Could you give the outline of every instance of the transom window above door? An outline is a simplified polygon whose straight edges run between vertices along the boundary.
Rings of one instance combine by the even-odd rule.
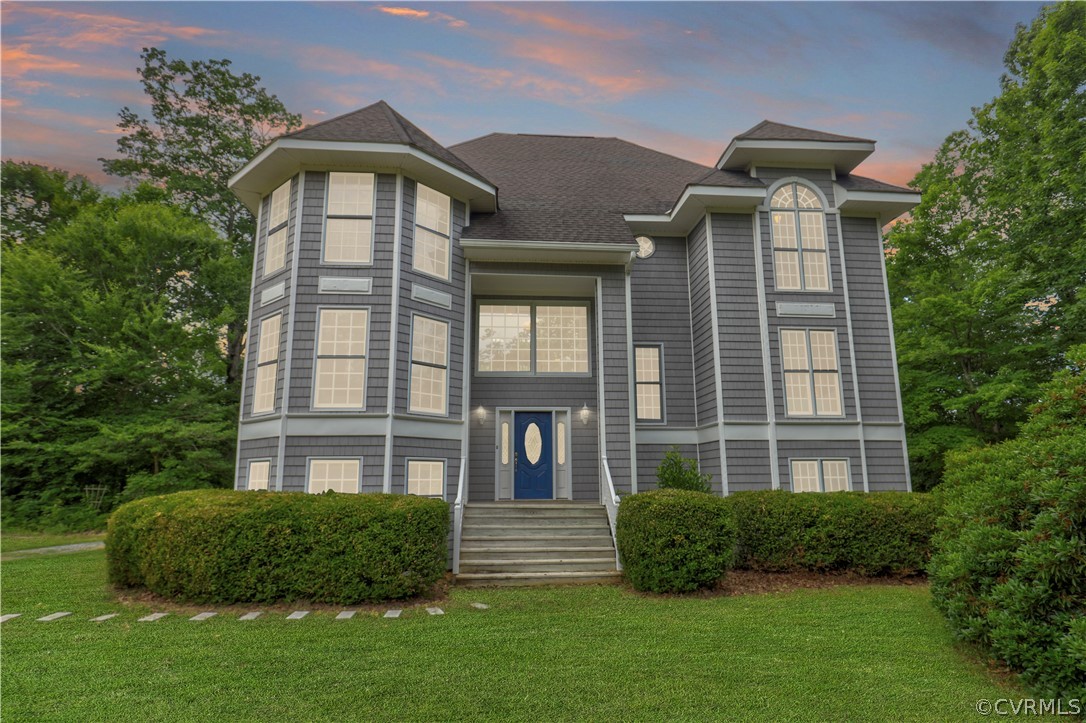
[[[486,374],[531,375],[589,374],[588,306],[584,304],[528,303],[512,302],[480,303],[477,316],[477,371]]]

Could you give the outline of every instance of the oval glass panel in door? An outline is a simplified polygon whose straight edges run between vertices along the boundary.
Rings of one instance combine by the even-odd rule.
[[[540,429],[536,423],[531,422],[525,431],[524,444],[525,453],[529,464],[533,465],[537,463],[541,456],[543,442]]]

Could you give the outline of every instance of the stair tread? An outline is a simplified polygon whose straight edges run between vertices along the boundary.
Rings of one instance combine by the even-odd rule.
[[[508,565],[513,566],[521,564],[529,565],[552,564],[570,564],[581,565],[595,563],[609,563],[613,565],[614,561],[614,555],[608,557],[575,559],[565,558],[519,559],[506,559],[508,560],[494,559],[472,560],[468,562],[462,562],[462,565],[481,566]]]
[[[516,579],[549,578],[557,579],[568,578],[601,577],[617,577],[621,574],[616,568],[598,571],[565,571],[531,572],[511,573],[507,572],[491,573],[461,573],[457,575],[457,579],[488,579],[503,578]]]

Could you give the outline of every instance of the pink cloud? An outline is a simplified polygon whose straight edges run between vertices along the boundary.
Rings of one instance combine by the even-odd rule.
[[[5,7],[5,13],[41,18],[45,23],[43,28],[24,35],[20,40],[33,42],[38,45],[68,49],[85,50],[95,49],[103,46],[118,47],[140,47],[164,42],[170,38],[191,41],[198,41],[218,38],[225,35],[225,31],[187,25],[178,25],[161,21],[146,21],[117,15],[82,12],[66,8],[19,4],[13,7]]]
[[[296,51],[297,62],[302,68],[318,73],[364,79],[368,76],[400,84],[427,88],[434,91],[441,92],[441,85],[436,77],[422,71],[396,64],[363,57],[353,52],[328,46],[314,46],[303,46]]]
[[[127,70],[121,68],[104,66],[100,64],[86,65],[78,62],[40,54],[32,51],[30,44],[22,44],[4,47],[0,53],[3,77],[7,79],[20,79],[27,74],[49,74],[93,78],[127,80],[133,79],[137,76],[135,69]],[[25,81],[25,89],[40,87],[48,87],[48,83],[37,81]]]
[[[561,15],[528,8],[517,3],[489,3],[481,7],[501,13],[535,29],[540,28],[563,34],[604,41],[628,41],[638,36],[638,31],[619,27],[610,24],[606,26],[601,23],[587,19],[576,19]]]
[[[551,42],[523,39],[516,39],[511,42],[508,52],[515,57],[543,63],[566,73],[570,78],[582,81],[597,91],[613,97],[624,97],[667,85],[667,79],[660,75],[652,68],[630,67],[626,59],[604,47],[586,45],[581,42]]]
[[[386,14],[398,17],[422,20],[439,21],[444,23],[453,28],[460,28],[467,27],[468,23],[463,20],[441,12],[436,11],[420,10],[414,8],[399,6],[379,6],[373,7],[373,9]]]
[[[871,158],[860,165],[854,172],[858,175],[864,176],[901,186],[907,186],[908,182],[912,180],[921,169],[922,165],[931,161],[933,154],[920,154],[910,157],[896,157],[892,154],[881,154],[877,151]]]
[[[486,90],[503,90],[513,91],[536,99],[554,100],[585,97],[588,93],[583,86],[540,75],[503,68],[489,68],[430,54],[420,53],[418,57],[442,69],[454,72],[470,84]]]

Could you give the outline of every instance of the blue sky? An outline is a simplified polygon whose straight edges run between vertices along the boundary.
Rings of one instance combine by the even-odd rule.
[[[254,3],[208,2],[44,3],[4,2],[2,20],[2,95],[0,148],[3,158],[41,162],[105,180],[96,158],[115,154],[117,112],[124,106],[145,109],[137,74],[141,47],[158,46],[183,59],[230,58],[236,70],[254,73],[308,124],[384,99],[446,146],[494,131],[616,136],[711,166],[730,138],[764,119],[877,139],[877,152],[856,172],[904,184],[949,133],[964,126],[972,109],[998,94],[1003,54],[1018,22],[1030,22],[1041,3],[450,3]]]

